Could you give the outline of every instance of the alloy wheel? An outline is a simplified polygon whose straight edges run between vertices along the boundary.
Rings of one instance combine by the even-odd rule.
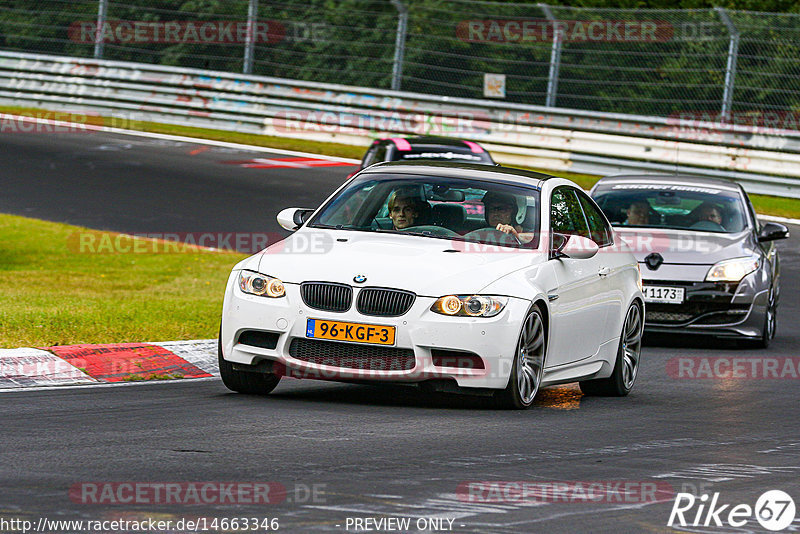
[[[517,386],[520,399],[526,405],[531,403],[538,391],[542,379],[545,348],[545,339],[544,326],[541,316],[534,312],[527,315],[517,347],[516,370]]]
[[[631,389],[637,375],[642,343],[642,324],[640,308],[636,305],[632,305],[629,309],[627,314],[623,331],[622,350],[622,362],[623,366],[622,371],[623,384],[626,389]]]

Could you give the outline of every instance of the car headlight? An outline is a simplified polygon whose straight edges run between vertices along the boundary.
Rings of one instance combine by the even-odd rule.
[[[759,258],[755,257],[745,257],[741,258],[736,258],[719,262],[711,267],[706,277],[706,281],[713,282],[738,282],[747,275],[753,272],[759,268],[760,262]]]
[[[276,278],[250,271],[243,271],[239,272],[239,286],[242,291],[249,294],[274,298],[285,297],[285,289],[282,281]]]
[[[480,295],[450,295],[441,297],[435,301],[430,310],[436,313],[449,316],[486,317],[493,317],[500,313],[506,305],[508,301],[507,297]]]

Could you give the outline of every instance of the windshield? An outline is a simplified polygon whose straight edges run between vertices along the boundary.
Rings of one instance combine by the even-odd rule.
[[[726,233],[737,233],[747,227],[741,196],[735,192],[697,186],[633,184],[616,184],[607,186],[600,186],[593,192],[593,196],[612,224],[618,226],[660,228]]]
[[[355,179],[330,200],[308,224],[313,228],[333,228],[369,232],[386,232],[514,247],[534,248],[538,246],[539,224],[539,190],[535,188],[456,178],[409,175],[386,175],[370,173]]]

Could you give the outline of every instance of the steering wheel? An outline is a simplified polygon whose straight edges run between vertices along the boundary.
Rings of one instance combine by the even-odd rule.
[[[469,232],[463,236],[466,241],[478,241],[484,243],[496,245],[520,245],[521,241],[513,234],[507,234],[493,227],[486,227]]]
[[[717,231],[721,231],[725,232],[726,230],[722,225],[712,221],[706,220],[702,220],[696,222],[689,227],[690,229],[701,230]]]

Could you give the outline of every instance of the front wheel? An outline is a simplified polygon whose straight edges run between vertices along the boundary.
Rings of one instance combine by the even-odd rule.
[[[755,345],[758,348],[768,348],[772,340],[775,336],[777,324],[777,303],[773,293],[771,291],[769,302],[765,313],[765,317],[760,338],[756,340]]]
[[[271,373],[249,372],[235,370],[232,364],[223,358],[221,339],[221,330],[218,341],[218,359],[220,375],[225,386],[230,390],[244,394],[265,395],[271,392],[278,384],[280,380],[280,376]]]
[[[613,372],[608,378],[588,380],[579,382],[581,390],[585,395],[608,396],[626,396],[632,389],[637,376],[640,360],[643,330],[642,311],[638,304],[634,303],[628,309],[620,338],[620,342]]]
[[[496,395],[501,407],[511,409],[526,409],[531,405],[539,389],[542,380],[546,347],[546,338],[543,318],[539,308],[535,307],[526,315],[517,344],[510,378],[506,389]]]

